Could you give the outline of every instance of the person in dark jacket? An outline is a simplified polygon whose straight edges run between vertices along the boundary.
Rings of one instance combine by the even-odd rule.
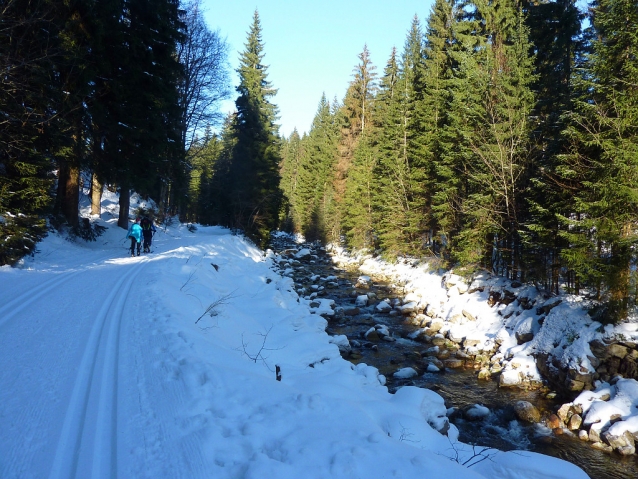
[[[135,247],[137,250],[137,256],[141,255],[140,254],[142,234],[142,229],[140,225],[140,219],[136,218],[135,222],[132,224],[127,233],[127,238],[130,238],[131,242],[130,250],[131,256],[135,256]]]
[[[152,220],[146,215],[142,220],[140,224],[144,240],[143,251],[145,253],[150,253],[150,249],[152,241],[153,236],[156,231],[155,227]]]

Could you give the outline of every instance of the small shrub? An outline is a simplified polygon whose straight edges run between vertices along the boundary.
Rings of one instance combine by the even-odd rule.
[[[103,234],[106,228],[100,225],[96,224],[91,224],[88,218],[82,218],[79,224],[71,229],[70,233],[72,237],[77,237],[82,239],[86,241],[96,241],[97,238]]]

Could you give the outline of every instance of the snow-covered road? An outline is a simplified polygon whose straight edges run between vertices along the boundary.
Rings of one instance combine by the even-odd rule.
[[[444,401],[431,391],[408,387],[390,396],[374,368],[345,362],[324,331],[325,319],[311,313],[305,301],[299,301],[290,279],[278,276],[260,251],[222,228],[201,228],[195,233],[180,225],[157,234],[153,255],[127,258],[122,231],[110,222],[106,234],[93,244],[73,244],[53,234],[43,242],[36,257],[25,260],[20,268],[0,267],[0,478],[13,478],[329,478],[432,477],[587,478],[572,464],[527,452],[522,456],[499,453],[470,470],[458,464],[473,450],[455,442],[453,425],[448,439],[429,426],[446,419]],[[273,366],[281,366],[283,379],[277,382]],[[222,299],[212,314],[205,314],[211,304]]]

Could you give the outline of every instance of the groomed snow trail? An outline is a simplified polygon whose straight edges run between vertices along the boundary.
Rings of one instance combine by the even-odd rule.
[[[115,425],[118,382],[117,376],[119,356],[120,328],[126,302],[131,291],[132,284],[140,272],[139,268],[128,275],[120,278],[107,297],[94,321],[88,342],[84,351],[68,406],[51,473],[50,478],[76,477],[78,462],[85,462],[91,467],[91,477],[112,477],[116,469],[115,443],[116,437]],[[93,447],[88,446],[92,441]]]
[[[153,291],[153,278],[175,261],[184,262],[180,254],[168,253],[129,258],[118,248],[107,246],[105,250],[79,256],[62,267],[48,264],[32,271],[2,270],[6,275],[0,293],[0,402],[0,477],[66,479],[128,477],[196,477],[201,459],[196,441],[185,433],[176,420],[180,415],[179,409],[189,395],[180,373],[178,360],[181,341],[170,327],[161,306],[162,298]]]

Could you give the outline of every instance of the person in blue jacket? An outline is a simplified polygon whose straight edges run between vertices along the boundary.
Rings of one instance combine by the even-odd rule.
[[[142,229],[140,225],[140,218],[136,218],[135,222],[132,224],[127,233],[127,238],[131,238],[131,244],[130,248],[131,256],[135,256],[135,246],[137,250],[137,256],[141,255],[140,254],[142,235]]]

